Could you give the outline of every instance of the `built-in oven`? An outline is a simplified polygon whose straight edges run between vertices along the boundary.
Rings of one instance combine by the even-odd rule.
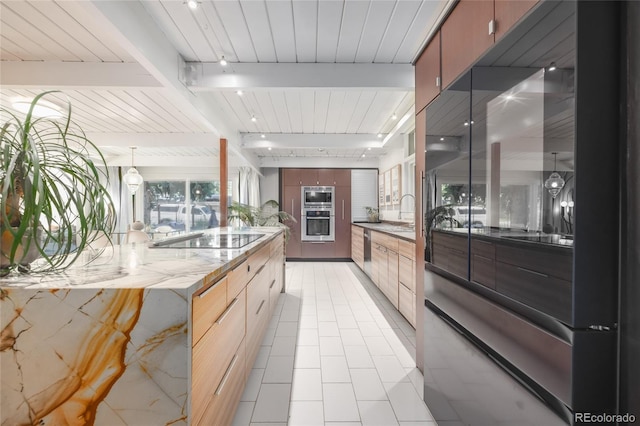
[[[301,191],[302,209],[329,209],[333,211],[335,204],[334,194],[335,190],[335,186],[302,186]]]
[[[314,210],[310,209],[303,209],[301,220],[301,240],[304,241],[328,242],[335,241],[335,219],[333,210],[327,209]]]

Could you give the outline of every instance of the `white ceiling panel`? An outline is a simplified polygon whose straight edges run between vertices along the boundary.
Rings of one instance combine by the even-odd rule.
[[[344,15],[341,23],[340,36],[337,48],[336,57],[336,62],[355,62],[357,53],[361,40],[362,33],[367,17],[370,4],[371,3],[359,0],[347,0],[344,4]]]
[[[15,77],[23,68],[12,65],[13,78],[0,76],[0,106],[11,109],[11,98],[32,97],[54,84],[64,92],[52,98],[60,104],[68,97],[73,104],[73,116],[80,126],[103,142],[113,162],[127,158],[127,147],[137,140],[144,140],[144,148],[135,155],[152,159],[175,155],[191,161],[198,156],[216,156],[216,151],[187,151],[190,146],[220,137],[241,138],[241,134],[291,135],[268,151],[265,145],[233,145],[237,153],[254,166],[254,153],[265,158],[296,157],[361,159],[362,154],[375,157],[387,153],[375,134],[399,131],[390,116],[395,112],[399,118],[413,111],[413,86],[398,78],[404,71],[396,67],[410,65],[442,11],[453,0],[200,0],[198,9],[190,10],[184,0],[1,0],[0,5],[0,64],[9,62],[26,64],[29,83]],[[199,65],[201,70],[206,66],[224,78],[211,87],[197,86],[186,79],[198,77],[190,67]],[[223,87],[223,81],[238,81],[248,76],[261,82],[244,88],[243,96],[237,96],[232,83]],[[366,78],[352,78],[363,70],[326,70],[326,65],[367,67]],[[346,138],[335,146],[320,147],[323,135]],[[97,64],[90,81],[82,77],[87,64]],[[34,80],[45,70],[60,74],[58,78]],[[288,65],[296,68],[250,69],[246,66]],[[348,136],[365,136],[367,146]],[[218,63],[223,56],[231,63],[225,68]],[[130,77],[113,78],[113,73],[124,73]],[[330,79],[333,74],[340,76],[341,81]],[[153,151],[154,139],[160,149]]]
[[[293,2],[293,16],[295,32],[296,62],[317,62],[317,53],[319,33],[318,22],[318,11],[319,5],[317,0],[315,1],[305,1]]]

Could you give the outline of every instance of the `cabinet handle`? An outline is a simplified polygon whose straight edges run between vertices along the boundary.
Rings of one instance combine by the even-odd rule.
[[[345,206],[345,201],[343,198],[342,203],[342,220],[344,220]]]
[[[488,28],[488,35],[492,35],[496,33],[496,21],[493,19],[489,21]]]
[[[435,85],[436,87],[440,87],[441,85],[441,80],[440,76],[437,76],[435,79]]]
[[[275,284],[276,280],[274,279],[271,284],[269,288],[269,289],[273,288],[273,287]]]
[[[546,274],[528,269],[527,268],[517,267],[516,267],[518,270],[532,274],[546,278],[550,277]]]
[[[234,299],[232,302],[226,309],[220,317],[216,321],[217,324],[220,324],[225,320],[229,313],[237,303],[239,299],[235,298]]]
[[[238,358],[237,353],[233,358],[228,368],[223,377],[221,382],[216,390],[214,394],[216,396],[220,395],[228,379],[228,378],[236,363]]]
[[[216,283],[207,288],[204,292],[200,293],[197,297],[199,298],[203,298],[204,297],[214,289],[218,283],[216,281]]]
[[[260,304],[258,310],[257,310],[255,315],[258,315],[262,308],[265,302],[265,300],[263,299]]]
[[[291,215],[294,216],[295,216],[294,211],[294,199],[292,199],[291,202]]]
[[[267,264],[263,264],[256,273],[256,275],[260,274],[262,270],[263,270],[266,265]]]
[[[491,242],[485,241],[478,239],[473,239],[473,241],[487,245],[493,245],[493,243]]]
[[[474,257],[482,260],[486,262],[493,262],[494,259],[480,255],[476,254],[474,254]]]

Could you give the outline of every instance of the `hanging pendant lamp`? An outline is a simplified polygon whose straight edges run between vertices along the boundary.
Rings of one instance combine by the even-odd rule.
[[[134,151],[137,147],[131,145],[132,155],[132,166],[123,177],[123,181],[127,186],[132,195],[135,194],[138,189],[143,182],[143,178],[136,169],[134,165]]]
[[[549,192],[554,199],[565,185],[565,181],[556,170],[556,166],[557,152],[553,152],[554,158],[554,170],[545,181],[544,184],[545,187]]]

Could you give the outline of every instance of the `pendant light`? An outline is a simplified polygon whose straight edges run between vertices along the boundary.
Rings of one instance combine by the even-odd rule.
[[[143,178],[136,169],[134,165],[134,150],[138,148],[135,146],[131,146],[130,148],[132,151],[132,166],[123,177],[123,181],[127,186],[132,195],[135,194],[139,187],[143,182]]]
[[[557,152],[553,152],[554,158],[554,170],[545,181],[544,184],[545,187],[549,192],[554,199],[562,189],[564,187],[565,183],[564,179],[558,174],[556,170],[556,166]]]

